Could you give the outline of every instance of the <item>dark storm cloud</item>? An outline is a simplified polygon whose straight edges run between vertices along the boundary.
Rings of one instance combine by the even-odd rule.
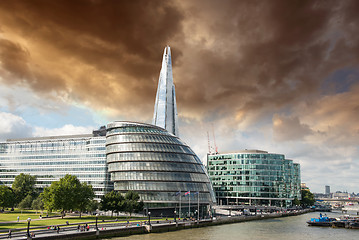
[[[181,27],[180,22],[182,18],[181,12],[174,8],[172,2],[162,1],[98,1],[72,0],[50,1],[37,0],[33,1],[0,1],[0,18],[4,37],[3,41],[11,42],[5,38],[14,35],[22,41],[14,43],[17,48],[12,50],[14,58],[12,63],[2,54],[2,61],[1,68],[17,76],[21,75],[21,80],[28,81],[33,81],[35,73],[37,85],[33,85],[33,90],[38,91],[45,85],[53,90],[58,91],[60,82],[65,83],[61,90],[70,91],[70,95],[81,101],[92,101],[92,95],[94,91],[105,96],[117,92],[110,88],[127,87],[127,93],[122,96],[136,95],[136,100],[144,101],[155,94],[156,84],[152,81],[159,73],[162,49],[177,34],[181,34]],[[118,99],[120,103],[128,101],[120,96],[113,96],[106,103],[106,98],[100,99],[96,98],[97,105],[105,104],[112,104]],[[32,58],[28,56],[18,55],[19,49],[32,55],[38,55]],[[42,70],[34,73],[33,67],[28,68],[30,64]],[[13,78],[12,83],[20,78]],[[177,58],[181,51],[177,50]],[[102,104],[100,100],[105,100]]]
[[[321,77],[327,73],[322,72],[322,67],[325,63],[328,52],[330,40],[324,37],[330,29],[329,23],[337,6],[336,2],[294,1],[224,1],[228,4],[221,4],[217,1],[203,1],[204,6],[203,14],[191,17],[195,18],[204,32],[204,44],[210,41],[209,36],[215,33],[213,46],[209,45],[206,49],[192,54],[203,55],[196,59],[196,67],[191,74],[194,82],[207,90],[203,92],[211,92],[211,97],[197,103],[200,109],[204,103],[208,106],[226,106],[229,113],[238,108],[247,111],[258,110],[265,107],[273,107],[277,108],[295,101],[304,96],[315,92],[321,81]],[[186,96],[191,96],[187,100],[187,105],[200,97],[195,95],[201,92],[186,92]],[[211,22],[207,24],[206,19],[216,19]],[[186,89],[192,82],[187,82]]]
[[[338,68],[349,65],[358,67],[358,18],[355,11],[359,8],[357,1],[233,1],[147,1],[143,0],[131,1],[70,0],[54,1],[36,0],[32,1],[0,1],[0,20],[3,39],[2,44],[15,36],[17,40],[11,40],[13,54],[14,58],[10,61],[1,54],[1,68],[24,81],[29,81],[34,91],[63,91],[77,101],[92,104],[99,108],[106,106],[119,111],[134,111],[138,108],[138,114],[149,116],[152,110],[163,48],[167,43],[172,46],[174,76],[180,113],[183,117],[194,114],[201,118],[220,109],[222,114],[217,117],[233,115],[237,112],[248,113],[270,108],[275,111],[305,99],[310,99],[316,95],[323,79]]]

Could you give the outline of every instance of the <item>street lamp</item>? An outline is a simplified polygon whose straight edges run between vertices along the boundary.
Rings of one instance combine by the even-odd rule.
[[[31,219],[30,217],[26,220],[28,221],[27,232],[27,239],[30,239],[30,232],[29,231]]]
[[[174,212],[174,220],[177,224],[177,217],[176,213],[177,213],[175,209]]]
[[[98,216],[100,215],[96,214],[96,230],[98,230]]]
[[[148,218],[150,227],[151,225],[150,218],[151,212],[148,212]]]

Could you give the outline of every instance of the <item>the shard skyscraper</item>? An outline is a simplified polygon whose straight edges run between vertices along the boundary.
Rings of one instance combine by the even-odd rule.
[[[178,121],[175,91],[173,80],[172,69],[171,55],[171,51],[169,46],[167,46],[164,51],[162,63],[162,67],[160,73],[157,92],[156,97],[153,120],[152,124],[163,128],[174,135],[178,136]]]

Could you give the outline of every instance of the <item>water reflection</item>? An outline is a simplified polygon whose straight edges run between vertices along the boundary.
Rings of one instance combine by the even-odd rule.
[[[320,227],[308,227],[306,221],[313,217],[317,217],[320,213],[310,213],[302,215],[291,217],[264,220],[260,221],[255,221],[201,228],[197,229],[190,229],[178,231],[162,233],[158,233],[139,235],[135,235],[127,237],[116,238],[114,239],[129,240],[169,240],[252,240],[257,239],[266,240],[270,240],[274,239],[279,240],[301,240],[305,239],[326,240],[334,240],[341,239],[350,240],[359,239],[359,229],[347,229]],[[328,217],[339,217],[342,213],[328,213]]]

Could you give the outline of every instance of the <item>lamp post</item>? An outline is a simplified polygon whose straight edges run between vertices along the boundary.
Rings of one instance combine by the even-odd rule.
[[[174,212],[174,220],[177,224],[177,214],[176,216],[177,213],[175,209]]]
[[[97,212],[96,217],[96,228],[95,226],[96,231],[96,235],[99,235],[98,222],[98,218],[99,214]]]
[[[149,225],[151,226],[150,218],[151,212],[148,212],[148,217]]]
[[[98,230],[98,216],[100,215],[96,214],[96,230]]]
[[[196,219],[197,224],[198,224],[198,220],[197,215],[198,217],[197,212],[197,211],[196,209],[194,214],[196,215],[194,216]]]
[[[27,232],[27,239],[31,239],[30,232],[29,231],[31,219],[30,217],[26,220],[28,221]]]

